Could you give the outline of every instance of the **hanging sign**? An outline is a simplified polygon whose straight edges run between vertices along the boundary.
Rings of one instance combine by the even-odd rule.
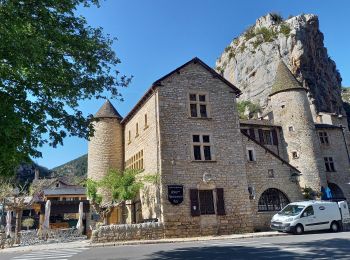
[[[178,205],[178,204],[182,203],[183,199],[183,185],[168,185],[168,199],[170,203],[174,205]]]

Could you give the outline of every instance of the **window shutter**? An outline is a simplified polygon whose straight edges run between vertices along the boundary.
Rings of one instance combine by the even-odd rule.
[[[199,202],[198,195],[198,189],[190,189],[190,198],[191,204],[190,202],[191,208],[191,216],[200,216]]]
[[[259,139],[261,144],[264,144],[263,131],[262,129],[258,129]]]
[[[276,129],[273,129],[272,131],[273,145],[278,145],[278,140],[277,133]]]
[[[255,139],[255,133],[254,128],[250,128],[249,130],[249,134],[252,139]]]
[[[225,211],[224,194],[224,189],[222,188],[218,188],[216,189],[217,199],[217,215],[225,215]]]

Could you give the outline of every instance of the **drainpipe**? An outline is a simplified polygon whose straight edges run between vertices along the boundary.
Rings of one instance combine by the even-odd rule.
[[[347,155],[349,162],[350,164],[350,160],[349,153],[346,140],[344,132],[344,128],[346,127],[341,126],[342,134],[344,141],[346,149]]]

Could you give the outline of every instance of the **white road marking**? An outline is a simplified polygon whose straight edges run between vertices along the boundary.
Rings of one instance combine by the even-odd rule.
[[[37,252],[33,252],[14,257],[11,259],[16,260],[43,260],[47,259],[52,260],[67,260],[73,256],[78,254],[84,251],[84,250],[88,250],[90,248],[74,248],[70,249],[66,248],[68,249],[61,249],[45,250]]]

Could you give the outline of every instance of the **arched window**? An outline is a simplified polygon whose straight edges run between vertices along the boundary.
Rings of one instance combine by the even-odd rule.
[[[335,199],[344,199],[345,197],[343,192],[340,187],[336,184],[332,183],[328,183],[328,187],[329,187],[332,193],[332,198]]]
[[[290,203],[289,199],[286,196],[286,195],[279,190],[277,189],[271,188],[264,191],[259,200],[258,207],[258,211],[278,211],[282,209],[285,206]]]

